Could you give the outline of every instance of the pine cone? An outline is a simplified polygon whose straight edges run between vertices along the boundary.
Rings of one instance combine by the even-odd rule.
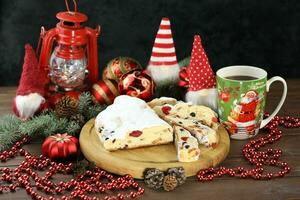
[[[177,180],[175,176],[174,176],[169,175],[165,176],[163,183],[163,187],[165,191],[170,191],[174,190],[177,186]]]
[[[178,186],[183,184],[184,183],[186,179],[185,172],[183,167],[178,167],[176,168],[170,168],[167,170],[167,174],[173,176],[175,176],[176,177]]]
[[[146,169],[144,173],[144,181],[148,187],[153,188],[151,189],[156,189],[156,190],[162,187],[164,179],[164,173],[158,169],[152,168],[148,169]]]
[[[81,114],[74,114],[76,115],[72,115],[70,118],[70,120],[75,122],[81,126],[83,126],[85,122],[85,119],[83,115]]]
[[[77,100],[73,98],[68,96],[65,96],[60,99],[60,100],[55,106],[55,112],[59,118],[64,118],[62,117],[67,118],[69,119],[71,116],[76,114],[77,112],[78,102]]]

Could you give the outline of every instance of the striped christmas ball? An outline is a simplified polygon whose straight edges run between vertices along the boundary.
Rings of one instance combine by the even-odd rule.
[[[91,93],[97,102],[101,104],[112,104],[115,97],[116,97],[119,95],[118,86],[116,82],[115,81],[106,79],[107,80],[100,80],[92,86],[91,91]]]
[[[105,68],[103,72],[103,80],[108,79],[113,80],[117,82],[119,82],[121,76],[131,71],[137,70],[138,69],[142,69],[142,68],[139,62],[132,58],[128,57],[124,57],[120,56],[121,57],[117,57],[109,61]]]

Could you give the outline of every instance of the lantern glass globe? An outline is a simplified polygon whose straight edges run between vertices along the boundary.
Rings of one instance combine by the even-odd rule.
[[[84,84],[85,76],[86,76],[87,60],[85,56],[83,58],[79,59],[66,59],[58,57],[54,51],[51,56],[49,64],[49,75],[52,82],[57,85],[67,90],[74,89],[74,88],[82,86]]]

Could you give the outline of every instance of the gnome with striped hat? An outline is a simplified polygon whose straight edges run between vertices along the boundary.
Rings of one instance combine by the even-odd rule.
[[[177,62],[177,59],[172,34],[170,22],[169,18],[162,18],[160,26],[158,31],[156,37],[152,51],[152,53],[147,69],[150,73],[154,80],[157,84],[170,83],[176,83],[178,80],[179,66]]]
[[[210,65],[206,54],[203,48],[201,43],[201,39],[199,35],[195,35],[194,38],[193,46],[190,63],[188,67],[187,66],[187,71],[189,82],[188,90],[185,97],[185,101],[195,104],[208,106],[216,111],[217,109],[217,98],[216,81],[214,73]]]

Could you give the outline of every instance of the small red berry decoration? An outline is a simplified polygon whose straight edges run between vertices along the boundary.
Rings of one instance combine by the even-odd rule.
[[[167,115],[168,115],[170,111],[172,108],[169,106],[164,106],[161,108],[163,113]]]
[[[188,137],[181,137],[181,140],[186,141],[187,141]]]
[[[230,94],[227,92],[222,92],[219,96],[219,98],[225,102],[229,101],[230,98]]]
[[[78,139],[75,137],[71,136],[66,133],[62,134],[57,134],[47,137],[44,142],[42,146],[42,153],[43,155],[48,157],[51,159],[66,158],[69,156],[76,154],[78,150]]]
[[[137,131],[132,131],[129,135],[133,137],[139,137],[142,133],[142,131],[136,130]]]
[[[212,117],[212,122],[217,123],[218,121],[217,117]]]

